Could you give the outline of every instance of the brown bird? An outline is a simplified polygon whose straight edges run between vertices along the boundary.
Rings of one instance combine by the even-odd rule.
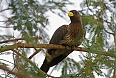
[[[60,44],[66,46],[71,46],[71,47],[75,46],[79,46],[83,40],[85,35],[85,32],[83,27],[81,18],[79,12],[75,10],[71,10],[68,14],[69,18],[70,16],[71,23],[68,25],[63,25],[56,30],[53,35],[49,43],[50,44]],[[46,56],[44,61],[40,69],[45,72],[47,73],[50,67],[51,67],[57,64],[63,60],[65,58],[72,52],[73,52],[73,50],[69,50],[65,49],[64,50],[58,49],[48,49],[47,52],[50,56],[51,54],[51,59],[50,61],[46,59],[49,57]],[[56,55],[57,53],[62,52],[64,53],[52,59],[52,56],[54,56],[53,53],[55,54],[56,53],[53,52],[57,52]]]

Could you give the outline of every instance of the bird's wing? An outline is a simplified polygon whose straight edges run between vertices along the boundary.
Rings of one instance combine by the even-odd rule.
[[[69,46],[70,45],[78,45],[78,42],[81,38],[83,34],[84,33],[80,33],[84,31],[81,30],[83,29],[79,13],[75,10],[73,10],[68,13],[68,14],[70,18],[71,22],[69,25],[64,25],[58,28],[54,33],[51,39],[49,44],[60,44]],[[47,55],[46,57],[43,63],[43,64],[40,69],[44,71],[45,72],[47,72],[51,66],[53,66],[59,63],[60,62],[72,52],[74,50],[70,50],[64,49],[65,50],[57,49],[48,49],[47,51],[49,55],[50,53],[51,57],[58,53],[64,53],[52,59],[50,60],[52,61],[48,61],[47,59]],[[65,43],[63,42],[62,44],[62,41],[66,41]],[[77,31],[79,30],[80,32]]]
[[[49,44],[60,44],[60,41],[64,39],[64,37],[67,33],[67,29],[68,25],[64,25],[60,27],[54,32],[54,33],[51,39]]]
[[[50,44],[60,44],[60,43],[64,38],[64,37],[67,33],[68,32],[67,29],[68,25],[63,25],[57,29],[54,33],[49,43]],[[46,51],[50,54],[56,49],[49,49]]]
[[[61,40],[63,40],[65,35],[66,35],[68,31],[67,30],[68,25],[64,25],[60,27],[54,32],[54,33],[49,43],[50,44],[60,44]],[[51,66],[58,64],[59,62],[63,60],[66,56],[67,55],[61,55],[55,58],[50,62],[48,63],[46,58],[45,58],[43,63],[40,69],[44,71],[45,72],[47,72]],[[48,49],[47,51],[50,55],[54,52],[56,52],[56,49]],[[58,50],[60,52],[63,50]],[[67,51],[67,50],[66,49],[66,51]]]

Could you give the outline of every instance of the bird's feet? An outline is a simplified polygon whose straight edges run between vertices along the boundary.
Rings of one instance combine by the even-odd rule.
[[[69,50],[67,49],[74,50],[75,47],[77,47],[73,45],[61,44],[66,47],[64,48],[66,49]]]

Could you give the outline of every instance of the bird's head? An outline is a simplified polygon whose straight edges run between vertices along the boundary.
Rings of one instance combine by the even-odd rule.
[[[81,21],[81,18],[79,12],[75,10],[71,10],[68,14],[69,18],[70,16],[71,22],[72,22],[76,21],[74,22],[78,21],[76,22]]]

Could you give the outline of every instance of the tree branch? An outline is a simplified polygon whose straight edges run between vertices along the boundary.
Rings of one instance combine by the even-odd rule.
[[[1,12],[12,9],[13,8],[5,8],[7,9],[0,10],[0,12]]]
[[[89,49],[86,49],[82,47],[71,47],[59,45],[51,44],[32,44],[17,42],[19,43],[16,43],[12,45],[4,46],[4,47],[0,49],[0,52],[2,52],[14,49],[19,48],[40,48],[53,49],[63,49],[72,50],[85,52],[93,53],[102,55],[109,56],[116,58],[116,54],[115,54],[111,52],[95,51],[92,51],[90,52]],[[61,54],[63,54],[62,52]]]
[[[36,51],[28,58],[31,59],[32,59],[33,55],[34,56],[42,50],[43,49],[39,49],[39,50],[35,48]]]
[[[2,28],[12,28],[14,27],[8,26],[0,26]],[[0,21],[0,22],[4,22],[5,21]]]
[[[23,38],[16,38],[18,39],[14,39],[2,41],[1,40],[0,44],[10,42],[15,42],[19,40],[26,40]],[[42,37],[38,36],[40,37],[32,37],[38,40],[42,40]]]
[[[16,71],[18,72],[14,71],[11,71],[10,69],[3,65],[0,65],[0,69],[7,71],[7,72],[20,78],[32,78],[32,77],[26,74],[26,75],[23,73]],[[34,76],[33,78],[35,78]]]

